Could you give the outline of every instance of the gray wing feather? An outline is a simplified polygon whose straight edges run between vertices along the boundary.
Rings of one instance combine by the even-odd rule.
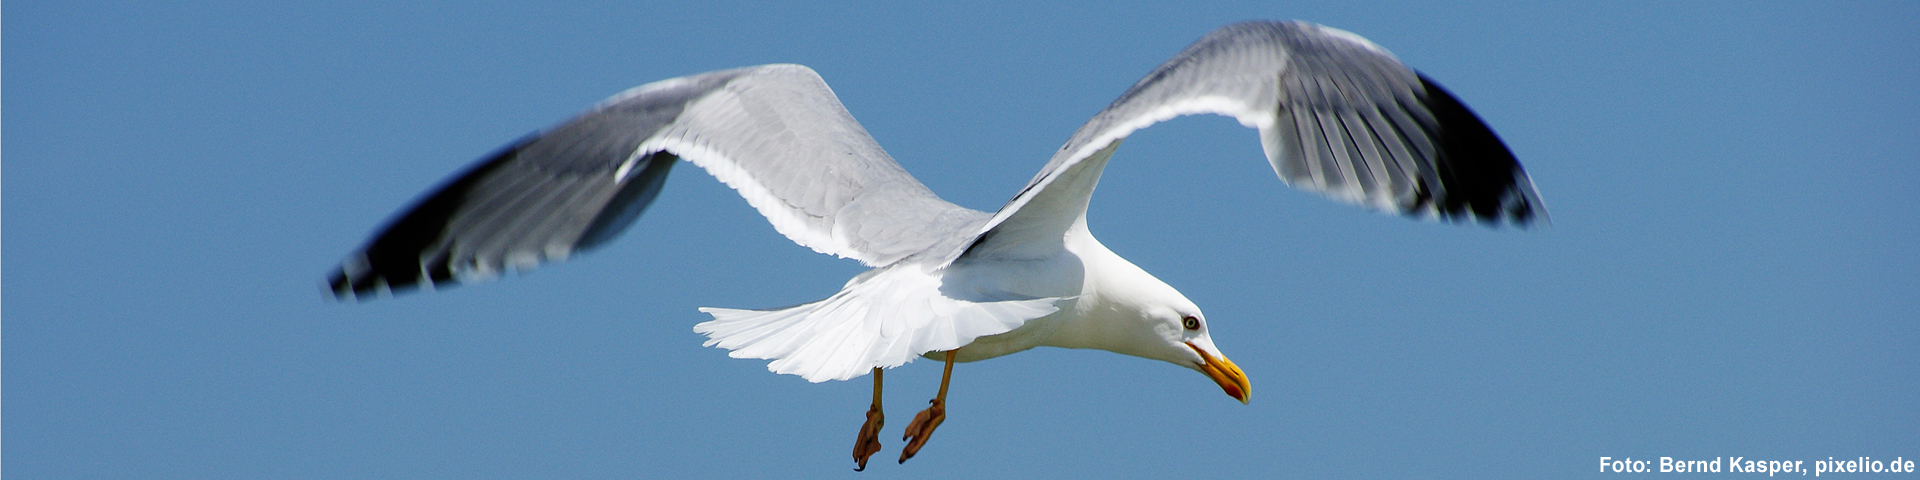
[[[644,85],[611,97],[582,114],[547,131],[519,140],[457,175],[399,215],[329,275],[329,290],[342,299],[418,287],[490,278],[507,268],[526,269],[595,247],[622,232],[656,196],[673,164],[684,157],[734,188],[782,233],[803,246],[877,266],[893,263],[984,222],[987,215],[940,200],[892,160],[842,106],[816,72],[799,65],[769,65],[701,74]]]
[[[975,251],[1002,251],[1017,243],[1062,232],[1084,211],[1085,198],[1047,199],[1056,182],[1094,182],[1116,143],[1136,130],[1179,115],[1206,113],[1228,115],[1259,131],[1266,156],[1280,178],[1290,185],[1377,210],[1452,220],[1468,219],[1525,226],[1546,216],[1529,177],[1498,137],[1451,94],[1404,65],[1385,50],[1352,33],[1304,22],[1247,22],[1218,28],[1157,68],[1082,126],[1027,185],[983,226],[977,239],[956,257]],[[1011,236],[995,235],[1002,227],[1027,233]],[[1091,161],[1095,168],[1075,169],[1076,164]],[[1091,192],[1090,184],[1065,190]]]

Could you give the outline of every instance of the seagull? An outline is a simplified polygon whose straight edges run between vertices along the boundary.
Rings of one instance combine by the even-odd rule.
[[[1097,182],[1121,141],[1134,131],[1179,115],[1218,113],[1258,131],[1265,156],[1283,183],[1374,210],[1421,218],[1525,227],[1546,221],[1545,209],[1527,174],[1495,133],[1453,95],[1372,42],[1344,30],[1298,21],[1237,23],[1214,30],[1155,69],[1079,128],[1028,183],[996,212],[977,211],[942,200],[897,164],[849,113],[818,74],[804,65],[776,64],[717,71],[645,84],[614,95],[568,121],[517,140],[455,175],[396,216],[329,274],[324,288],[336,299],[349,301],[493,278],[509,268],[519,272],[601,246],[629,227],[660,192],[669,170],[684,158],[735,190],[782,234],[801,246],[871,266],[827,299],[776,309],[699,308],[713,318],[692,328],[733,357],[770,360],[769,370],[818,382],[873,375],[873,399],[852,452],[859,471],[881,447],[883,371],[922,357],[945,362],[939,392],[904,431],[900,463],[915,455],[945,418],[944,404],[954,364],[989,359],[1042,346],[1098,349],[1173,363],[1203,373],[1235,400],[1249,401],[1248,376],[1215,346],[1202,310],[1174,288],[1103,246],[1088,229],[1085,212]]]

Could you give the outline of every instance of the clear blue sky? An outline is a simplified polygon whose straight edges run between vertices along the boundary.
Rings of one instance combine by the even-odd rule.
[[[1223,117],[1185,118],[1138,133],[1120,150],[1094,199],[1091,228],[1107,245],[1181,290],[1206,310],[1217,342],[1253,378],[1252,404],[1240,406],[1200,374],[1160,362],[1095,351],[1044,349],[956,367],[947,422],[915,460],[894,466],[898,432],[934,392],[939,364],[923,360],[889,373],[887,447],[862,477],[1366,477],[1577,478],[1597,475],[1598,457],[1920,458],[1920,187],[1920,7],[1913,3],[1613,2],[1527,3],[1213,2],[1150,8],[1017,2],[907,9],[890,2],[802,7],[780,4],[672,6],[374,2],[159,2],[7,1],[4,19],[4,475],[17,478],[558,477],[846,477],[870,382],[809,383],[699,345],[697,306],[776,307],[831,294],[861,267],[792,245],[729,190],[690,164],[676,170],[657,204],[620,240],[583,258],[501,281],[360,304],[323,302],[321,276],[401,206],[481,155],[637,83],[762,62],[813,66],[885,148],[936,192],[959,204],[990,211],[1014,193],[1078,125],[1154,66],[1215,26],[1247,19],[1306,19],[1363,34],[1455,91],[1503,136],[1529,170],[1553,217],[1552,229],[1524,232],[1418,222],[1366,212],[1283,187],[1260,158],[1256,134]]]

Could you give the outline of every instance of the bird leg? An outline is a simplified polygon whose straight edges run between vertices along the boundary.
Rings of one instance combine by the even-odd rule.
[[[867,419],[861,428],[852,454],[858,465],[855,471],[863,471],[870,456],[882,449],[881,445],[878,440],[878,434],[884,424],[884,416],[882,410],[882,368],[874,367],[872,373],[874,383],[872,404],[867,414]]]
[[[909,441],[903,448],[899,462],[903,463],[908,459],[915,455],[928,439],[933,431],[945,420],[944,399],[946,395],[952,371],[955,355],[955,350],[948,350],[945,356],[945,366],[939,391],[934,399],[930,401],[931,406],[918,414],[906,429],[903,440]]]

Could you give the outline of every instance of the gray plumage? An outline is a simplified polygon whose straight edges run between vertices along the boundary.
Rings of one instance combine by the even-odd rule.
[[[524,269],[592,247],[617,234],[650,203],[676,158],[689,158],[735,188],[782,232],[804,246],[879,267],[900,260],[983,220],[987,214],[942,201],[894,162],[847,112],[813,70],[797,65],[771,65],[708,73],[644,85],[615,96],[575,118],[512,145],[450,181],[393,222],[328,278],[331,291],[341,299],[432,283],[488,279],[507,267]]]

